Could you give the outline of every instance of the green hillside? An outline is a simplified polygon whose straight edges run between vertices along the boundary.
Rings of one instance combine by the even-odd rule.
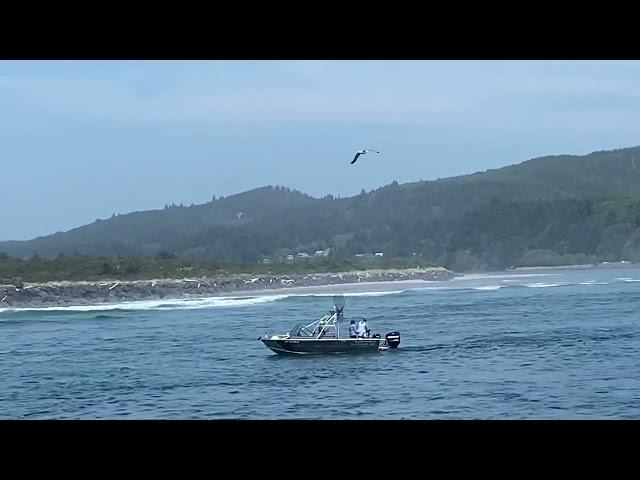
[[[618,150],[596,152],[582,156],[553,156],[539,158],[499,169],[432,181],[388,185],[353,197],[338,199],[329,196],[319,199],[282,187],[264,187],[191,207],[167,206],[163,209],[119,215],[71,230],[23,242],[0,242],[0,250],[14,257],[29,258],[35,254],[49,259],[59,255],[124,256],[154,256],[161,252],[171,253],[182,259],[235,262],[254,262],[269,258],[275,261],[288,255],[331,248],[331,257],[338,259],[352,258],[356,253],[383,252],[386,258],[408,258],[421,255],[424,260],[458,269],[499,268],[526,264],[584,262],[640,258],[637,245],[640,191],[640,146]]]

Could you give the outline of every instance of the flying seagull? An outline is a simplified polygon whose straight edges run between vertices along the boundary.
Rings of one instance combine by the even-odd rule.
[[[382,152],[371,150],[363,149],[365,150],[359,150],[351,162],[351,164],[354,164],[357,160],[359,156],[367,153],[371,151],[372,152],[378,153],[378,154]]]

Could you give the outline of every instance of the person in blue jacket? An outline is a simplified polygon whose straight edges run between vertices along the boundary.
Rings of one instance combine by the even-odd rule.
[[[356,338],[358,337],[356,329],[355,321],[353,320],[351,320],[349,328],[349,334],[350,338]]]

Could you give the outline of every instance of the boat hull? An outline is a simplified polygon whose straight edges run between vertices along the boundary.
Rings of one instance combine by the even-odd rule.
[[[380,338],[337,339],[306,339],[302,338],[268,339],[264,338],[260,340],[270,349],[274,352],[280,355],[298,355],[321,354],[370,353],[377,352],[381,341]]]

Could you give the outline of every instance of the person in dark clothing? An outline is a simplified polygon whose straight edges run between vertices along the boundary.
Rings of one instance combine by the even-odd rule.
[[[357,334],[355,322],[354,320],[351,320],[349,328],[349,334],[350,338],[357,338],[358,335]]]

